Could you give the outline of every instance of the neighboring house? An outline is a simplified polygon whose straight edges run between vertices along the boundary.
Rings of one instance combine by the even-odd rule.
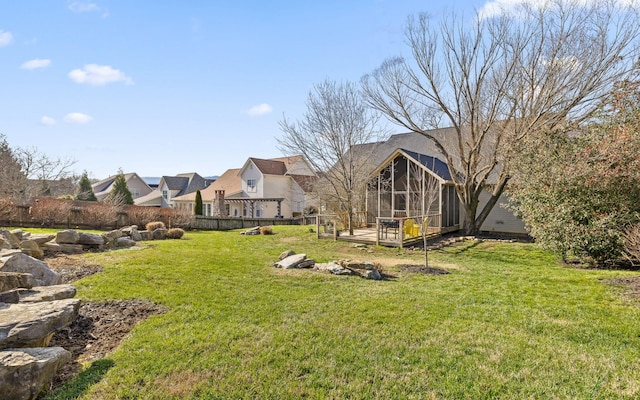
[[[310,194],[316,175],[302,156],[294,156],[269,159],[249,158],[241,168],[228,170],[215,182],[201,192],[203,203],[203,214],[207,216],[214,215],[222,215],[234,217],[263,218],[283,217],[288,218],[302,214],[305,207],[309,206],[311,201]],[[192,209],[195,199],[195,195],[191,194],[174,198],[176,206]]]
[[[152,206],[164,208],[174,207],[173,198],[191,193],[195,193],[198,190],[202,190],[211,184],[212,180],[204,178],[196,173],[185,173],[174,176],[163,176],[160,180],[156,189],[146,195],[135,200],[135,205],[146,206]]]
[[[152,190],[142,178],[135,173],[126,173],[124,175],[127,186],[134,200],[138,198],[149,194]],[[103,201],[112,190],[114,181],[117,175],[115,175],[92,184],[93,191],[98,201]]]
[[[428,139],[417,133],[394,134],[386,141],[381,143],[362,145],[360,150],[376,152],[374,159],[382,160],[372,173],[371,178],[374,179],[386,165],[394,159],[394,155],[405,157],[409,154],[419,153],[416,157],[428,157],[431,163],[423,166],[433,169],[433,159],[437,159],[436,164],[440,165],[448,170],[443,156]],[[508,200],[507,196],[503,194],[491,211],[481,227],[481,232],[518,234],[527,234],[524,223],[507,208]],[[449,218],[455,214],[459,228],[464,220],[464,210],[461,206],[456,196],[449,195],[441,198],[441,202],[447,201],[447,205],[443,210],[451,210],[447,217],[443,213],[443,226],[451,229]],[[482,210],[491,195],[486,190],[481,193],[478,213]],[[452,128],[442,128],[438,133],[452,137],[455,133]],[[367,209],[370,218],[378,215],[378,209],[372,206]],[[449,192],[453,190],[451,179],[445,179],[444,186],[450,187]],[[490,181],[486,183],[490,185],[495,182]]]

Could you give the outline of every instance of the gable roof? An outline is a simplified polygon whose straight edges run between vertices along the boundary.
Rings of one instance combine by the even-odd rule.
[[[418,153],[404,149],[399,149],[404,153],[412,158],[417,162],[430,170],[444,180],[448,181],[452,180],[448,167],[444,162],[437,158]]]
[[[117,175],[114,175],[107,178],[92,184],[92,188],[95,195],[101,194],[110,190],[114,182]],[[149,188],[149,191],[152,191],[151,187],[141,178],[135,173],[127,173],[123,174],[126,182],[128,182],[135,177],[143,184]]]
[[[216,189],[217,190],[225,190],[225,197],[227,197],[238,194],[242,191],[242,183],[239,174],[240,168],[230,169],[226,171],[214,182],[201,191],[201,196],[203,201],[210,201],[214,199]],[[196,191],[194,191],[180,196],[174,197],[173,201],[195,201]]]
[[[313,192],[313,188],[315,184],[319,178],[315,176],[303,175],[297,175],[291,174],[290,177],[302,188],[304,192],[308,193]]]
[[[279,160],[271,159],[260,159],[251,157],[249,160],[251,162],[259,169],[262,174],[269,175],[283,175],[287,172],[287,168],[284,162]]]

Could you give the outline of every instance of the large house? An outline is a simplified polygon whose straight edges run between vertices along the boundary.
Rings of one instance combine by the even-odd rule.
[[[286,157],[269,159],[249,158],[241,168],[227,170],[213,183],[200,192],[203,202],[203,216],[221,216],[259,218],[271,218],[276,217],[289,218],[297,215],[301,215],[306,207],[312,204],[311,189],[313,183],[317,177],[305,159],[301,156]],[[192,210],[195,203],[195,192],[173,198],[175,206]]]
[[[128,188],[131,193],[134,200],[143,196],[145,196],[152,192],[151,187],[139,176],[135,173],[125,173],[124,177]],[[92,184],[92,189],[98,201],[104,201],[113,188],[114,181],[117,175],[114,175]]]
[[[191,193],[195,193],[198,190],[202,190],[211,184],[213,180],[204,178],[196,173],[184,173],[173,176],[163,176],[160,180],[157,188],[145,196],[135,199],[135,204],[142,206],[152,206],[164,208],[174,207],[173,198]]]

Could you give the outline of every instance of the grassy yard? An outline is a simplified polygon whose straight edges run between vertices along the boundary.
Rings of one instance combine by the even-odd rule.
[[[276,227],[274,236],[243,236],[236,232],[188,232],[184,239],[149,243],[149,247],[135,252],[125,250],[85,255],[104,267],[103,272],[76,282],[79,298],[89,301],[142,298],[168,307],[170,311],[140,322],[116,351],[91,366],[48,398],[129,399],[135,398],[266,399],[328,398],[345,399],[593,399],[640,398],[640,306],[622,296],[623,289],[605,284],[607,278],[639,275],[631,272],[575,269],[560,265],[554,257],[530,244],[470,242],[429,254],[432,265],[450,270],[450,275],[411,274],[399,271],[396,265],[421,262],[421,253],[383,248],[360,250],[341,242],[319,241],[303,227]],[[279,270],[270,265],[288,248],[321,262],[342,258],[378,261],[392,278],[381,282],[304,270]]]

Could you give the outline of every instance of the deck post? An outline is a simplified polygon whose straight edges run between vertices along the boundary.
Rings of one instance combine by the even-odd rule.
[[[379,246],[380,244],[380,237],[381,233],[380,228],[380,219],[378,216],[376,219],[376,243],[375,241],[376,246]]]

